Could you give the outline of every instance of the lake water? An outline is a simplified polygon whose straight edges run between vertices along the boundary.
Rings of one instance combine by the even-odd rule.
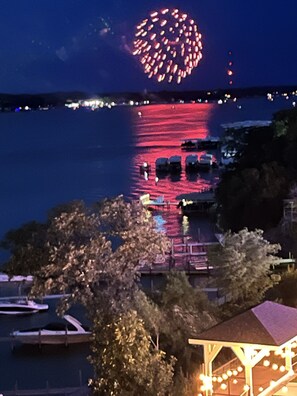
[[[0,163],[1,209],[0,236],[10,229],[33,219],[44,220],[48,210],[55,205],[75,199],[84,199],[88,204],[108,196],[112,197],[120,194],[132,198],[138,198],[141,193],[149,192],[153,196],[164,195],[166,200],[174,200],[177,194],[200,190],[218,181],[216,173],[205,174],[197,180],[188,180],[184,172],[178,177],[161,179],[155,186],[155,176],[154,171],[146,181],[139,173],[139,166],[144,160],[153,165],[157,157],[179,154],[185,157],[180,148],[181,139],[222,134],[221,123],[254,119],[270,119],[273,113],[280,108],[289,107],[291,102],[281,98],[273,102],[262,99],[248,99],[222,105],[210,104],[155,105],[142,107],[120,107],[92,112],[60,109],[43,112],[0,113]],[[172,233],[177,233],[176,225]],[[172,219],[167,227],[172,226]]]
[[[183,171],[179,177],[165,177],[155,183],[154,168],[147,181],[139,172],[139,165],[145,161],[153,166],[157,157],[176,155],[188,155],[180,151],[181,139],[221,135],[221,123],[257,119],[262,120],[271,119],[272,114],[279,109],[290,107],[291,102],[281,98],[271,102],[260,98],[241,100],[237,103],[211,104],[152,105],[143,107],[120,107],[92,112],[82,110],[74,111],[59,109],[46,112],[0,113],[0,165],[1,207],[0,236],[10,229],[33,219],[44,220],[48,209],[58,204],[76,199],[82,199],[89,203],[121,194],[130,198],[138,198],[141,193],[151,193],[153,197],[164,194],[165,200],[174,200],[178,194],[201,190],[216,183],[219,176],[215,171],[190,180]],[[50,386],[79,386],[79,369],[84,383],[91,374],[91,368],[86,362],[88,348],[84,346],[72,346],[68,348],[44,348],[41,352],[35,347],[19,347],[12,352],[8,343],[0,343],[0,391],[13,389],[17,380],[19,388],[31,388],[45,387],[48,380]],[[188,234],[195,238],[201,237],[208,240],[212,237],[212,225],[205,220],[193,219],[182,220],[177,208],[157,215],[158,224],[171,235]],[[0,337],[7,336],[13,329],[31,327],[46,323],[55,317],[53,304],[49,312],[25,318],[0,317]]]

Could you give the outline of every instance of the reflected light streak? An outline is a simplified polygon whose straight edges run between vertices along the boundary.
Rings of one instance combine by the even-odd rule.
[[[217,173],[212,171],[208,173],[200,173],[201,178],[196,174],[186,174],[185,169],[185,157],[191,153],[182,151],[180,146],[183,139],[206,138],[210,133],[208,125],[215,104],[165,104],[163,105],[154,105],[132,108],[136,149],[136,153],[133,159],[133,172],[131,186],[131,194],[134,199],[138,199],[141,194],[149,193],[153,199],[159,196],[164,196],[165,201],[177,203],[170,211],[164,210],[164,216],[167,217],[165,227],[169,235],[180,235],[184,230],[187,234],[187,227],[183,227],[183,221],[176,206],[178,202],[176,196],[184,193],[197,192],[210,187],[218,181]],[[158,180],[156,180],[155,163],[156,159],[160,157],[168,157],[179,154],[182,158],[182,172],[179,174],[157,174]],[[139,166],[146,161],[151,166],[150,173],[145,176],[139,172]],[[199,157],[203,152],[196,153]],[[137,114],[141,112],[141,117]]]

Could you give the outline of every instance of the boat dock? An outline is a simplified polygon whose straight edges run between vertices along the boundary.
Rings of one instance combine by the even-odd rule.
[[[215,194],[214,190],[210,189],[206,189],[199,192],[190,193],[186,194],[181,194],[176,197],[176,201],[165,201],[164,196],[160,196],[152,199],[149,193],[144,194],[139,197],[139,201],[141,205],[147,208],[158,209],[163,209],[180,208],[183,214],[198,213],[203,214],[207,214],[212,207],[216,204]]]
[[[156,209],[171,209],[169,208],[174,207],[176,208],[178,203],[177,202],[165,201],[163,196],[156,197],[155,199],[151,199],[150,194],[144,194],[140,196],[139,201],[143,206],[148,208],[150,207]]]
[[[209,275],[213,269],[213,266],[208,262],[207,253],[207,248],[210,246],[218,245],[218,242],[198,242],[190,241],[186,238],[181,239],[183,240],[176,242],[173,238],[171,241],[171,247],[170,252],[164,256],[162,255],[157,256],[155,261],[152,263],[144,262],[140,262],[139,269],[140,274],[144,276],[149,275],[162,275],[167,273],[172,270],[179,271],[184,271],[188,274],[195,275],[199,274],[204,275]]]

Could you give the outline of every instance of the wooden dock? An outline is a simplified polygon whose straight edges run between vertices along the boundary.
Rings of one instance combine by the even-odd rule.
[[[164,256],[163,255],[157,256],[155,262],[151,263],[145,262],[141,262],[139,268],[140,274],[144,276],[149,275],[162,275],[167,273],[172,270],[177,271],[184,271],[189,274],[194,275],[194,274],[209,275],[213,269],[213,266],[209,264],[207,256],[207,246],[218,245],[218,242],[195,242],[187,240],[187,238],[182,238],[182,240],[177,242],[172,240],[170,252]]]

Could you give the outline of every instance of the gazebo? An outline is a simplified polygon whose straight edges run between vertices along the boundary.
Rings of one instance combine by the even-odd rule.
[[[268,396],[276,394],[283,394],[288,390],[286,385],[297,376],[297,368],[295,364],[297,349],[297,309],[285,306],[274,302],[267,301],[257,306],[252,308],[201,333],[196,339],[189,339],[190,345],[202,345],[204,350],[204,371],[200,376],[200,394],[207,396],[229,395],[236,396]],[[215,360],[223,348],[229,348],[235,354],[234,359],[223,365],[215,365]]]

